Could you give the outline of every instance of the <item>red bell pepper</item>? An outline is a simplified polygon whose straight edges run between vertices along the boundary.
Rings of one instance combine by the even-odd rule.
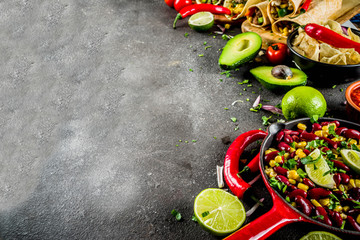
[[[332,30],[314,23],[311,23],[306,25],[304,29],[307,35],[317,40],[321,41],[330,45],[337,48],[353,48],[358,52],[360,53],[360,43],[358,43],[339,34],[333,31]]]
[[[187,6],[181,9],[179,13],[177,15],[174,21],[173,26],[174,30],[176,28],[176,24],[179,19],[182,19],[192,15],[196,13],[205,11],[206,12],[210,12],[214,14],[225,14],[230,15],[231,13],[231,11],[229,9],[222,6],[209,4],[192,4],[194,5]]]
[[[257,140],[266,138],[267,133],[260,130],[251,130],[242,134],[237,138],[235,140],[230,146],[226,154],[224,162],[224,177],[226,182],[230,189],[238,198],[242,198],[245,192],[251,185],[247,183],[241,178],[238,176],[239,170],[239,159],[244,150],[248,145]],[[257,155],[248,165],[250,172],[252,168],[256,171],[259,166],[259,155]]]

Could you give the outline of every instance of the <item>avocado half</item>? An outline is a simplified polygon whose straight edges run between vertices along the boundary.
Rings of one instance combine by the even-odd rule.
[[[262,40],[260,36],[256,33],[252,32],[245,32],[247,33],[242,33],[235,36],[227,42],[219,58],[219,64],[221,68],[227,70],[234,69],[247,62],[255,58],[261,48],[262,44]]]
[[[250,70],[250,72],[265,88],[274,92],[278,92],[280,93],[288,91],[293,88],[297,86],[302,86],[306,85],[307,81],[307,75],[303,72],[300,70],[296,68],[290,68],[294,76],[290,79],[281,79],[277,78],[272,75],[271,70],[274,68],[271,66],[260,66],[258,67]]]

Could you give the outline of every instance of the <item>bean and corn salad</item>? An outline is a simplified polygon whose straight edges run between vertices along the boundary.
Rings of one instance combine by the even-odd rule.
[[[248,0],[234,0],[234,2],[233,0],[229,6],[227,6],[228,8],[231,12],[233,17],[235,17],[240,14],[241,14],[244,9],[245,5],[247,1]]]
[[[273,19],[277,19],[281,17],[283,17],[290,14],[294,11],[294,6],[293,6],[291,1],[285,0],[278,0],[276,1],[272,1],[270,7],[270,13],[273,18]]]
[[[270,185],[282,195],[286,201],[309,217],[326,224],[344,229],[360,231],[360,175],[345,163],[340,151],[344,149],[348,149],[360,151],[360,132],[356,130],[340,126],[338,121],[314,123],[311,127],[301,123],[298,124],[296,130],[283,129],[275,137],[275,146],[266,150],[264,158],[265,168],[265,172],[269,179]],[[316,171],[316,163],[320,158],[325,159],[328,171],[324,172],[320,178],[330,178],[330,183],[329,187],[322,187],[315,183],[315,179],[312,180],[308,169]],[[318,151],[319,156],[316,160],[312,156],[314,151]]]

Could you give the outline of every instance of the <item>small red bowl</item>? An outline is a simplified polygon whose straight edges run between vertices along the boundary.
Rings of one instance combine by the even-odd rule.
[[[346,90],[345,95],[347,103],[346,106],[346,111],[349,118],[350,119],[355,122],[360,123],[360,106],[355,104],[355,103],[351,97],[351,94],[354,90],[359,89],[360,89],[360,81],[359,81],[352,83]]]

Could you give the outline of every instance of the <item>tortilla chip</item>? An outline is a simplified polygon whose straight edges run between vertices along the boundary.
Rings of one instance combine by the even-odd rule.
[[[352,32],[351,28],[350,29],[349,27],[347,31],[350,38],[352,40],[360,43],[360,37]]]
[[[305,52],[297,47],[293,47],[294,50],[301,55],[304,56],[306,55]]]
[[[330,58],[336,55],[341,54],[343,54],[338,50],[325,43],[321,43],[320,46],[320,59],[324,58],[322,57]]]
[[[340,23],[337,22],[332,20],[328,20],[323,24],[326,28],[327,27],[332,30],[339,34],[343,35],[343,31],[341,27]]]

